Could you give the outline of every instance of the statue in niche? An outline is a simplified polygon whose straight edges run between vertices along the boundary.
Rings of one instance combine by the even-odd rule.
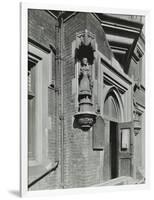
[[[81,61],[81,66],[79,76],[79,94],[87,95],[91,95],[92,93],[92,87],[91,72],[91,65],[88,64],[88,60],[87,58],[83,58]]]
[[[84,131],[88,131],[93,125],[96,121],[96,116],[98,115],[94,112],[93,103],[93,93],[92,66],[93,62],[95,58],[94,56],[95,46],[95,36],[86,30],[85,31],[79,34],[78,34],[76,43],[75,60],[76,62],[80,62],[80,67],[78,77],[78,97],[77,95],[78,101],[78,112],[74,115],[74,119],[75,118],[73,127],[82,129]]]

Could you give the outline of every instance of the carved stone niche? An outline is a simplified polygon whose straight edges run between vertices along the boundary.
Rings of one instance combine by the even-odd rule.
[[[92,127],[96,121],[96,113],[94,112],[93,103],[93,71],[95,55],[95,48],[96,44],[94,35],[86,30],[83,32],[81,32],[76,35],[76,39],[75,58],[75,63],[79,63],[77,65],[77,73],[78,71],[77,78],[77,83],[78,87],[77,98],[78,105],[77,112],[74,116],[74,126],[75,128],[79,128],[85,131],[86,131]]]

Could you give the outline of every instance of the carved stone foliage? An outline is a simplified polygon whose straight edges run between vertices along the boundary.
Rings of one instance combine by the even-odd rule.
[[[94,57],[94,53],[96,50],[96,44],[95,35],[94,35],[90,32],[86,30],[81,32],[80,32],[76,34],[76,42],[75,57],[76,61],[81,61],[83,57],[87,58],[89,63],[92,64],[93,64],[94,59],[95,55]]]

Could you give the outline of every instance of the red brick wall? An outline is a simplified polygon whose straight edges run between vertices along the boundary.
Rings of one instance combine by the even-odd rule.
[[[89,31],[96,35],[96,41],[98,46],[98,50],[110,60],[113,55],[108,43],[108,41],[107,41],[105,33],[99,21],[91,14],[87,14],[87,21],[86,26]]]
[[[86,29],[90,31],[96,35],[96,39],[98,46],[98,50],[103,53],[106,57],[111,58],[112,54],[105,39],[105,35],[103,30],[98,22],[95,17],[87,13],[79,13],[67,20],[64,24],[64,49],[63,53],[64,57],[64,64],[63,68],[64,72],[63,76],[64,80],[63,86],[64,92],[64,136],[63,140],[64,142],[63,151],[64,159],[63,163],[64,177],[64,188],[73,187],[83,187],[88,186],[99,183],[102,177],[103,170],[101,167],[103,166],[101,157],[103,154],[98,151],[93,151],[92,146],[92,130],[84,132],[78,129],[73,129],[73,122],[75,111],[75,103],[74,98],[72,95],[72,80],[75,76],[75,70],[74,59],[72,56],[72,43],[76,37],[76,32],[83,31]],[[60,96],[56,99],[54,90],[48,89],[48,108],[49,106],[48,114],[52,119],[52,130],[49,130],[48,141],[48,156],[49,160],[53,161],[59,158],[60,164],[56,171],[50,174],[43,179],[37,183],[31,188],[32,190],[43,189],[51,189],[55,188],[60,187],[61,163],[61,148],[60,144],[61,132],[60,121],[56,113],[60,111],[60,104],[59,105]],[[42,10],[34,10],[30,9],[28,13],[29,20],[28,21],[28,33],[30,38],[48,48],[50,44],[56,46],[56,29],[55,31],[56,20],[46,12]],[[54,60],[55,56],[53,54],[53,79],[57,81],[57,86],[60,86],[60,69],[58,65],[55,67],[56,64]],[[56,106],[59,106],[58,110]],[[59,145],[57,149],[57,145]]]
[[[28,37],[37,43],[49,49],[50,49],[50,45],[54,46],[55,48],[56,43],[55,38],[56,33],[55,30],[56,20],[45,11],[43,10],[29,9],[28,12]],[[57,161],[57,146],[56,123],[56,106],[55,91],[54,89],[50,89],[48,88],[48,84],[46,84],[44,90],[47,90],[47,95],[49,95],[45,98],[47,99],[46,105],[48,105],[48,113],[45,113],[46,116],[50,117],[51,121],[46,123],[51,125],[51,129],[49,126],[48,129],[48,161],[52,162],[54,164],[55,161]],[[59,179],[60,181],[59,175],[60,173],[59,168],[55,171],[54,171],[39,181],[30,188],[30,190],[35,190],[50,189],[59,188]],[[53,52],[52,57],[52,77],[54,81],[55,79],[55,55]],[[30,182],[39,177],[37,176],[43,175],[40,173],[35,173],[37,174],[29,177]],[[48,80],[48,74],[44,74],[45,78],[43,79]],[[45,173],[45,168],[44,171]]]
[[[49,48],[49,45],[51,45],[55,46],[55,29],[56,19],[48,14],[46,11],[37,9],[28,9],[28,37],[34,40],[47,48]]]
[[[109,48],[108,50],[108,45],[105,39],[105,36],[103,30],[100,25],[100,24],[94,17],[89,14],[85,13],[79,13],[73,17],[66,22],[65,21],[64,42],[64,53],[65,57],[64,70],[64,185],[67,189],[67,187],[80,187],[89,186],[100,182],[100,176],[102,173],[100,168],[101,164],[100,157],[100,151],[93,151],[92,146],[92,131],[84,132],[78,129],[74,129],[72,123],[73,125],[73,117],[75,113],[75,104],[74,99],[72,95],[72,80],[75,76],[74,58],[72,56],[72,42],[75,40],[76,32],[87,30],[92,32],[92,33],[96,34],[96,38],[99,50],[109,58],[112,56]]]

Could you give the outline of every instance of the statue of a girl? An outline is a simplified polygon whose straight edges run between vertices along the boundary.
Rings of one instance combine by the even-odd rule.
[[[92,84],[91,79],[91,67],[88,63],[88,59],[87,58],[83,58],[81,62],[81,65],[79,77],[80,83],[79,92],[80,94],[91,95]]]

